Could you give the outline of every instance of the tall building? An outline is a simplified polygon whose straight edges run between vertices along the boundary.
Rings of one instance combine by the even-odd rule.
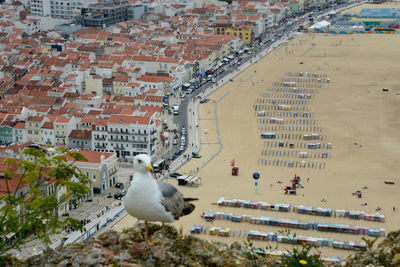
[[[123,21],[126,21],[136,19],[141,19],[145,12],[144,5],[132,5],[129,1],[123,0],[105,0],[105,1],[94,4],[89,5],[87,8],[83,9],[82,16],[80,19],[81,24],[86,27],[107,27]]]
[[[88,7],[88,5],[97,3],[99,0],[29,0],[28,4],[29,4],[32,15],[41,16],[51,16],[52,18],[63,19],[73,19],[76,14],[81,14],[81,9]]]
[[[32,15],[41,16],[50,16],[50,0],[30,0],[28,3],[29,7],[30,5],[30,10],[32,14]]]

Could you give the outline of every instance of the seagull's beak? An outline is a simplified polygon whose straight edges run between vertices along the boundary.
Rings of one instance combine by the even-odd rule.
[[[148,165],[144,168],[150,172],[154,171],[153,170],[152,166],[150,165]]]

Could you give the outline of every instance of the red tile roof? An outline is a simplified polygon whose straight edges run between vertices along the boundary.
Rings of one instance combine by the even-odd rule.
[[[101,156],[103,155],[105,159],[107,159],[115,154],[113,153],[101,152],[97,151],[87,150],[81,150],[77,151],[75,150],[70,151],[73,152],[78,152],[87,158],[88,161],[79,161],[81,162],[96,163],[100,163],[101,161]],[[67,161],[75,161],[73,158],[67,155],[66,154],[66,158],[69,160]]]
[[[150,117],[133,116],[115,115],[111,115],[109,121],[110,124],[139,124],[148,125],[150,122]]]

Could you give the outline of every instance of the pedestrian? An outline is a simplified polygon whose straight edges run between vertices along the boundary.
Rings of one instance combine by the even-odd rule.
[[[396,210],[396,209],[393,205],[393,212],[397,211]]]
[[[310,178],[307,178],[307,182],[309,182]]]

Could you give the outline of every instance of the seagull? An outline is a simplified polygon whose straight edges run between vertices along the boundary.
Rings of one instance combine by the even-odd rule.
[[[165,237],[164,230],[164,223],[171,223],[183,216],[190,214],[196,206],[189,202],[199,200],[196,198],[183,198],[183,194],[176,189],[173,185],[160,181],[155,180],[152,174],[151,158],[145,154],[135,155],[133,163],[135,172],[131,184],[123,201],[127,213],[134,217],[145,221],[146,233],[146,244],[148,241],[148,221],[162,221],[163,241]]]

